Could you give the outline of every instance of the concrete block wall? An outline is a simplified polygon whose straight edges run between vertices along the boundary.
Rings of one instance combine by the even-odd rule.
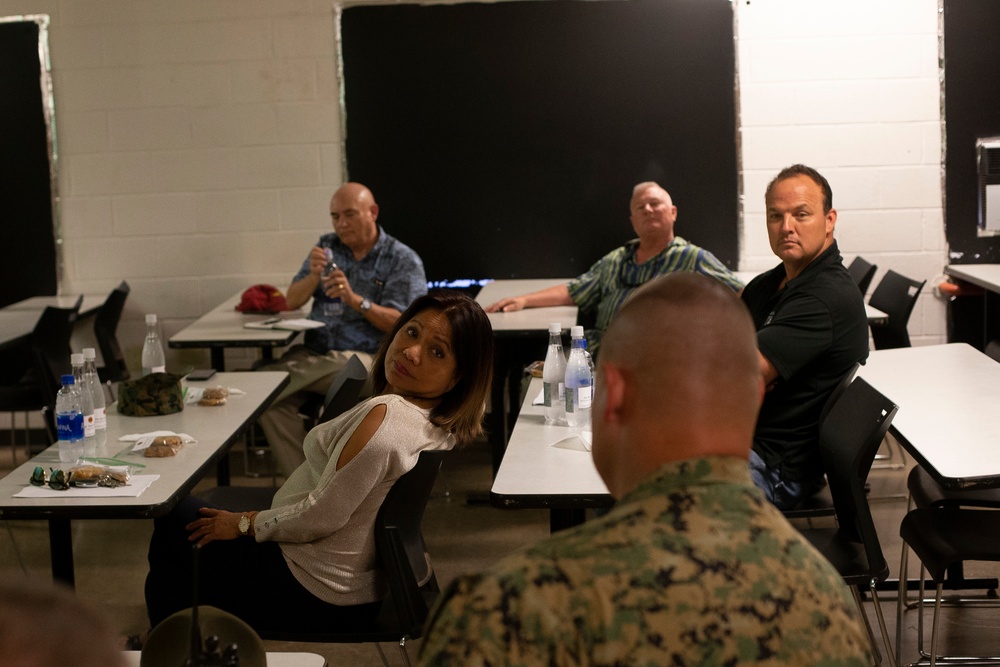
[[[319,233],[329,230],[328,198],[342,179],[340,124],[332,0],[0,0],[0,16],[48,13],[58,139],[65,291],[104,292],[125,278],[133,288],[118,335],[136,367],[143,334],[143,313],[158,312],[166,338],[235,292],[258,281],[285,287]],[[820,168],[831,179],[840,216],[838,235],[848,259],[859,252],[881,266],[928,279],[940,274],[946,258],[941,212],[936,0],[755,0],[737,2],[745,224],[741,246],[741,269],[764,269],[774,264],[763,229],[763,189],[771,174],[799,160]],[[935,298],[924,294],[910,323],[917,342],[943,341],[944,309]],[[207,365],[208,353],[168,351],[168,365]],[[230,351],[227,363],[235,368],[250,361],[244,352]]]
[[[941,125],[938,53],[938,0],[846,0],[842,2],[782,0],[740,0],[734,4],[737,17],[743,222],[740,269],[761,270],[776,265],[765,231],[763,193],[768,181],[783,167],[800,161],[818,169],[831,181],[838,218],[835,235],[847,262],[858,254],[879,266],[871,291],[888,268],[927,283],[910,318],[909,329],[914,344],[945,342],[945,302],[933,294],[933,285],[940,282],[947,259],[942,210]]]

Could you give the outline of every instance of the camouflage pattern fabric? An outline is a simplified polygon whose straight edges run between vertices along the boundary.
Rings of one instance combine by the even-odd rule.
[[[168,373],[152,373],[138,379],[120,382],[117,405],[118,413],[129,416],[147,416],[171,414],[183,410],[183,394],[180,383],[181,377]]]
[[[729,457],[710,457],[666,465],[630,493],[611,512],[505,559],[482,575],[465,575],[451,583],[432,612],[420,656],[422,665],[819,665],[872,665],[868,633],[839,574],[752,485],[746,460]]]

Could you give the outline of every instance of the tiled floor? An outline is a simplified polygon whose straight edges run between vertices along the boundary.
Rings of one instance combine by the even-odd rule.
[[[425,515],[424,532],[442,585],[462,571],[480,568],[517,548],[544,538],[548,532],[548,517],[545,511],[501,510],[467,501],[471,494],[482,496],[490,486],[489,453],[484,443],[454,454],[446,462]],[[74,545],[78,594],[104,609],[124,635],[145,629],[145,612],[142,593],[146,570],[145,555],[151,529],[150,521],[79,521],[74,523]],[[24,573],[49,578],[48,530],[44,522],[0,521],[0,577]],[[872,471],[872,508],[893,577],[899,564],[898,526],[905,510],[905,469]],[[996,610],[950,610],[946,610],[943,628],[949,651],[999,653],[1000,615]],[[267,642],[268,650],[305,650],[325,655],[330,665],[381,665],[374,647],[363,645],[314,645]],[[912,612],[906,616],[903,659],[915,660],[916,614]],[[269,483],[269,479],[248,479],[237,476],[244,470],[242,453],[232,454],[233,484]],[[883,593],[882,602],[891,633],[895,633],[895,593]],[[968,575],[1000,576],[1000,565],[970,565]],[[10,448],[0,444],[0,476],[10,470]],[[383,646],[394,665],[401,659],[392,646]],[[865,604],[877,631],[871,601]],[[415,645],[410,647],[411,658],[416,654]]]

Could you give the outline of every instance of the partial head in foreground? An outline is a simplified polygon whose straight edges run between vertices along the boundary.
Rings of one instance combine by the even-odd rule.
[[[463,293],[445,289],[434,289],[414,301],[385,335],[372,364],[371,377],[375,394],[391,391],[431,403],[431,421],[452,433],[461,442],[467,442],[481,433],[483,415],[492,380],[493,352],[493,333],[489,320],[479,304]]]
[[[712,455],[748,457],[763,389],[753,323],[744,305],[727,286],[699,274],[683,272],[656,278],[635,291],[619,311],[604,334],[597,370],[595,399],[593,409],[593,455],[596,467],[614,497],[622,497],[643,478],[667,462]]]

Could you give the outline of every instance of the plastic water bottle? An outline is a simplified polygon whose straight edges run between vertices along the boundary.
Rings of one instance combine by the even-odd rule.
[[[336,317],[341,315],[343,311],[343,305],[341,297],[331,298],[324,294],[322,297],[322,309],[325,316],[330,317]],[[324,248],[324,253],[326,257],[327,263],[322,273],[323,278],[327,277],[334,271],[338,269],[337,265],[333,261],[333,253],[331,248]]]
[[[564,400],[565,402],[564,386],[566,359],[563,352],[561,337],[561,325],[557,323],[549,323],[549,343],[543,367],[543,385],[544,413],[546,423],[554,424],[564,422],[565,418]]]
[[[572,347],[565,373],[565,408],[567,424],[572,427],[590,428],[590,413],[593,396],[593,376],[592,363],[586,350],[586,339],[582,337],[572,339]]]
[[[85,386],[83,377],[84,371],[84,354],[74,352],[71,356],[71,365],[74,378],[74,386],[80,397],[81,410],[83,417],[84,441],[84,453],[88,456],[95,456],[95,426],[93,400],[88,388]]]
[[[161,372],[165,372],[165,357],[163,348],[158,334],[157,325],[157,315],[148,313],[145,317],[147,332],[143,347],[141,361],[143,376],[153,373]]]
[[[61,376],[62,388],[57,392],[56,399],[55,412],[60,461],[64,463],[73,463],[83,455],[83,417],[80,400],[80,395],[75,386],[73,375],[69,374]]]
[[[93,406],[93,410],[96,446],[101,449],[106,443],[107,433],[106,400],[103,388],[100,381],[96,366],[96,352],[94,348],[84,348],[83,353],[84,359],[83,388],[90,394]]]

